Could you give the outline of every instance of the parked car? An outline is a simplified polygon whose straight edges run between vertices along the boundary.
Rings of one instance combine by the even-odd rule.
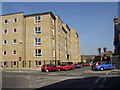
[[[71,69],[75,69],[75,64],[67,64]]]
[[[52,64],[45,64],[47,65],[43,65],[41,69],[41,71],[47,71],[45,72],[54,71],[60,71],[60,69],[56,66]]]
[[[58,65],[58,68],[61,70],[70,70],[72,67],[67,64],[61,64],[63,65]]]
[[[83,62],[82,64],[82,68],[84,66],[90,66],[90,63],[86,62]]]
[[[92,69],[95,70],[101,70],[102,71],[106,69],[112,69],[116,68],[116,65],[111,63],[110,61],[105,61],[101,62],[96,62],[93,66],[92,64]]]
[[[75,68],[81,68],[82,66],[82,64],[75,64]]]

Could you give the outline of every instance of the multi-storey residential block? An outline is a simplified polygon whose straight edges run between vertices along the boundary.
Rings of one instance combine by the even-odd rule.
[[[25,35],[25,24],[24,17],[23,13],[17,13],[15,14],[4,15],[0,18],[2,18],[1,24],[2,24],[1,34],[2,38],[1,42],[2,44],[2,59],[1,66],[4,67],[18,67],[18,60],[21,56],[23,59],[24,60],[25,60],[24,55],[25,52],[24,51],[25,46],[24,48],[25,41],[24,43]],[[19,65],[21,65],[20,63]]]
[[[71,45],[70,43],[71,50],[70,48],[71,52],[71,63],[72,61],[75,62],[80,62],[81,58],[80,57],[80,38],[76,32],[76,29],[71,29],[70,32],[70,39]]]
[[[62,62],[76,62],[81,61],[80,56],[80,40],[78,35],[75,30],[76,29],[70,29],[67,24],[64,24],[62,20],[58,17],[60,16],[54,16],[52,12],[41,13],[26,15],[23,14],[23,12],[19,12],[21,13],[18,13],[3,15],[0,17],[1,21],[0,34],[0,41],[3,43],[0,43],[0,50],[1,55],[0,59],[1,63],[1,66],[5,68],[12,68],[16,69],[20,68],[25,69],[23,68],[35,69],[40,69],[43,64],[48,64],[50,63],[58,65],[59,64]]]

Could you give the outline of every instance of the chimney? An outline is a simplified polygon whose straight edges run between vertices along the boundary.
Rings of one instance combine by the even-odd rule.
[[[115,16],[114,19],[114,24],[118,24],[119,19]]]

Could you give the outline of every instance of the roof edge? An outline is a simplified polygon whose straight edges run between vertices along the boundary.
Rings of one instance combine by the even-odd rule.
[[[26,17],[38,15],[42,15],[49,14],[55,19],[55,17],[53,13],[51,12],[46,12],[42,13],[38,13],[26,15],[24,16]]]
[[[25,13],[23,12],[15,12],[17,13],[13,13],[1,15],[0,16],[4,16],[16,14]]]

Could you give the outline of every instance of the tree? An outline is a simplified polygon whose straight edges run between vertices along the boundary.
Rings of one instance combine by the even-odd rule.
[[[107,48],[106,47],[103,48],[104,52],[104,54],[107,50]]]
[[[101,48],[98,48],[98,53],[101,54]]]

